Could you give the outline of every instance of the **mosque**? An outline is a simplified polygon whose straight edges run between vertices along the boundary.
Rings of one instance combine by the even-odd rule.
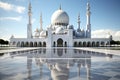
[[[31,23],[32,17],[32,10],[31,3],[29,3],[28,10],[28,16],[29,18],[27,28],[27,38],[16,38],[12,35],[10,39],[10,46],[23,47],[93,47],[106,46],[110,44],[110,40],[112,39],[112,36],[110,36],[106,38],[91,38],[91,24],[90,19],[91,17],[90,4],[91,3],[87,2],[87,6],[86,17],[87,18],[86,25],[86,29],[81,29],[80,24],[80,15],[78,15],[78,28],[76,29],[74,29],[74,25],[71,25],[69,22],[69,17],[67,13],[63,10],[62,11],[61,7],[53,13],[51,19],[51,23],[47,28],[46,30],[43,30],[42,21],[42,14],[40,17],[40,29],[36,28],[34,35],[32,32],[32,21]]]

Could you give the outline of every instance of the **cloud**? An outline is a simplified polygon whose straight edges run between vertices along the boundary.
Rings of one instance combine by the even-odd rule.
[[[108,29],[102,29],[98,30],[92,31],[92,38],[108,38],[110,34],[112,35],[114,40],[120,40],[120,31],[116,31]]]
[[[34,17],[32,20],[32,25],[36,20]]]
[[[17,21],[21,21],[22,17],[23,16],[19,16],[17,17],[0,17],[0,21],[3,20],[10,20]]]
[[[117,31],[115,34],[116,38],[117,36],[120,37],[120,31]]]
[[[25,7],[19,6],[18,6],[11,4],[3,2],[0,1],[0,8],[1,8],[7,11],[14,11],[18,13],[23,13],[25,11]]]

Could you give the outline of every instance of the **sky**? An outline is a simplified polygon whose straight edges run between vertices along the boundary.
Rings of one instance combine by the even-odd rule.
[[[0,38],[7,40],[12,36],[10,35],[14,35],[14,37],[19,38],[25,38],[27,37],[27,33],[28,15],[28,7],[29,1],[31,2],[32,8],[32,29],[33,35],[36,28],[40,28],[40,15],[42,12],[43,24],[43,29],[45,29],[46,30],[48,25],[50,25],[51,21],[51,17],[54,12],[59,9],[60,4],[62,8],[69,16],[70,22],[68,23],[74,26],[74,29],[77,29],[77,18],[79,13],[80,13],[81,29],[86,29],[86,5],[88,0],[4,0],[0,0]],[[110,34],[112,35],[114,40],[120,40],[120,0],[89,0],[91,8],[91,22],[92,34],[92,38],[105,38],[109,36]]]

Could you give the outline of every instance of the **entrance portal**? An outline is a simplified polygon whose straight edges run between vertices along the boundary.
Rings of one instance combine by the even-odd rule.
[[[57,41],[57,47],[63,47],[63,41],[60,37]]]

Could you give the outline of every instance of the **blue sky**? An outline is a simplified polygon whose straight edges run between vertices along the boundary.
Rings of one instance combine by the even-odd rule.
[[[43,21],[43,28],[46,29],[47,25],[49,25],[51,22],[51,17],[55,10],[56,11],[59,7],[61,4],[62,8],[62,9],[68,13],[70,21],[70,24],[74,25],[74,28],[77,28],[77,17],[79,12],[80,14],[81,24],[81,28],[86,28],[86,6],[87,0],[31,0],[32,8],[32,18],[33,22],[32,27],[33,33],[35,29],[40,27],[40,22],[39,24],[40,18],[40,13],[42,13]],[[120,0],[90,0],[91,10],[91,21],[92,33],[92,37],[106,37],[108,34],[109,33],[113,35],[114,40],[120,40],[120,4]],[[13,35],[16,37],[25,37],[27,36],[26,32],[27,34],[28,14],[27,16],[28,10],[28,4],[29,0],[0,0],[0,38],[7,39],[7,40]]]

